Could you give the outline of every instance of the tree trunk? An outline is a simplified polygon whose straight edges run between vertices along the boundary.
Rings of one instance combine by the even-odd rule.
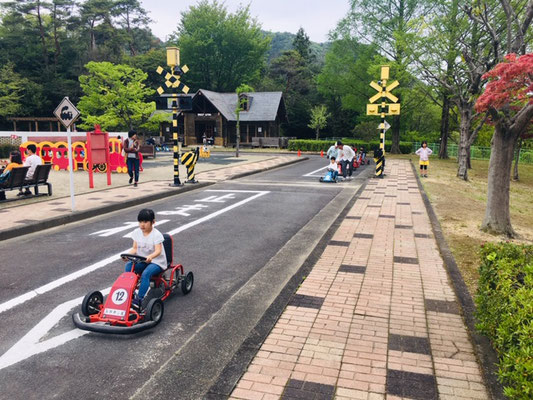
[[[460,112],[461,112],[460,130],[460,142],[458,152],[458,168],[457,177],[458,177],[464,180],[468,180],[468,162],[470,150],[470,144],[469,140],[471,128],[471,122],[472,108],[468,103],[468,106],[462,105]]]
[[[487,205],[483,222],[481,226],[482,230],[498,234],[504,234],[509,237],[514,237],[515,233],[512,227],[510,217],[509,199],[510,193],[510,176],[513,158],[513,153],[516,138],[507,131],[507,127],[502,124],[496,124],[492,142],[488,178]]]
[[[515,155],[515,161],[513,171],[513,180],[518,181],[519,179],[519,174],[518,165],[520,156],[521,148],[523,143],[523,139],[519,139]]]
[[[400,116],[394,116],[393,118],[392,131],[392,143],[390,153],[395,154],[400,154],[401,152],[399,144],[400,142]]]
[[[316,140],[319,140],[319,130],[317,127],[316,132]]]
[[[238,117],[236,127],[236,158],[240,157],[239,156],[239,152],[240,136],[240,122]]]
[[[445,94],[443,100],[443,105],[441,117],[440,137],[441,137],[439,153],[439,159],[449,159],[447,146],[448,142],[449,132],[450,105],[450,101],[449,97]]]

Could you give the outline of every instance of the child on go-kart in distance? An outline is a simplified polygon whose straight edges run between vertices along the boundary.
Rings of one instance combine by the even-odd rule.
[[[163,245],[164,238],[161,232],[154,227],[155,221],[155,215],[152,209],[143,209],[138,213],[139,228],[135,229],[132,235],[133,242],[133,246],[127,253],[146,257],[146,261],[136,263],[134,272],[141,275],[139,290],[137,296],[133,298],[132,304],[140,308],[144,297],[148,291],[151,277],[160,273],[166,269],[167,262],[165,251]],[[133,263],[131,261],[126,263],[125,272],[131,272]],[[128,261],[124,257],[123,261]]]

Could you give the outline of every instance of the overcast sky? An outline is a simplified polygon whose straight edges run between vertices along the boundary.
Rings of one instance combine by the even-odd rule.
[[[250,4],[250,14],[256,18],[264,30],[279,32],[285,32],[296,33],[301,26],[313,42],[325,42],[329,31],[334,28],[339,20],[345,16],[348,10],[348,0],[327,0],[323,1],[315,0],[225,0],[224,2],[229,12],[233,12],[241,5]],[[150,26],[154,34],[164,41],[166,36],[175,31],[181,19],[181,12],[188,10],[191,5],[197,4],[199,0],[141,0],[143,7],[150,12],[149,16],[153,21]]]

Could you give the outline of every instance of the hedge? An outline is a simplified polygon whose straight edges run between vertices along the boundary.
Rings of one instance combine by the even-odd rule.
[[[18,147],[13,145],[7,144],[0,144],[0,159],[8,159],[11,151],[18,150]]]
[[[533,399],[533,246],[517,245],[506,243],[500,244],[485,244],[481,250],[481,261],[479,286],[476,298],[478,323],[476,328],[489,338],[499,357],[499,379],[504,385],[504,392],[507,397],[514,399]]]
[[[302,151],[318,152],[322,151],[326,152],[335,142],[334,140],[329,141],[327,140],[307,140],[297,139],[295,140],[289,140],[288,146],[288,150],[295,151],[301,150]],[[354,139],[342,139],[342,142],[352,147],[360,148],[363,145],[367,151],[370,151],[380,146],[378,141],[365,141]],[[405,154],[409,154],[412,149],[412,143],[406,142],[400,142],[400,151]],[[386,152],[390,152],[391,145],[391,141],[385,141],[385,148]]]

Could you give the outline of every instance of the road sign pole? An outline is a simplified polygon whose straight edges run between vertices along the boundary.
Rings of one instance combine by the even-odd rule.
[[[73,166],[73,156],[71,134],[71,129],[69,125],[67,128],[67,136],[68,150],[69,168],[70,186],[71,208],[72,212],[76,211],[75,210],[75,202],[74,189]]]

